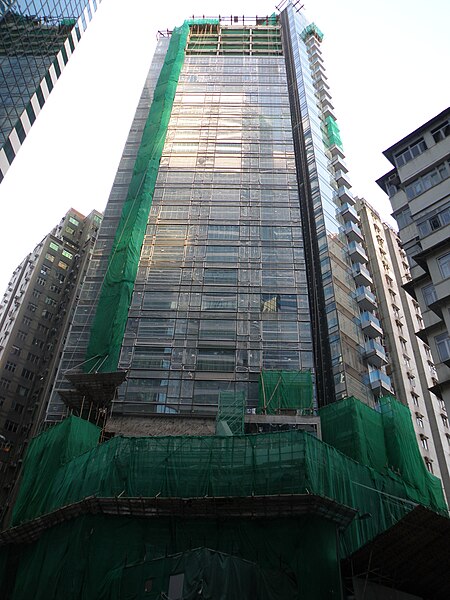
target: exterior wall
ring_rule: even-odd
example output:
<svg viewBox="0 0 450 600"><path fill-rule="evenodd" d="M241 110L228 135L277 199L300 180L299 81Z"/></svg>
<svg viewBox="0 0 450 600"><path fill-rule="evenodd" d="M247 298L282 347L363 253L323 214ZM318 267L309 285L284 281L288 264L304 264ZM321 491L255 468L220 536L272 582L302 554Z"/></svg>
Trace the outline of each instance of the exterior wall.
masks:
<svg viewBox="0 0 450 600"><path fill-rule="evenodd" d="M32 0L14 0L3 7L0 17L0 96L2 100L0 107L0 183L3 178L74 50L101 0L75 0L59 2L40 2Z"/></svg>
<svg viewBox="0 0 450 600"><path fill-rule="evenodd" d="M48 388L53 379L56 366L73 312L80 284L85 273L92 245L102 216L94 211L87 218L72 209L66 215L61 222L26 258L14 272L4 297L0 314L0 434L0 499L5 503L28 440L35 433L47 400Z"/></svg>
<svg viewBox="0 0 450 600"><path fill-rule="evenodd" d="M141 417L113 416L109 419L104 432L136 437L145 436L164 436L168 435L172 436L185 435L214 435L216 428L215 418L192 418L186 417L182 419L161 415L160 417L147 419Z"/></svg>
<svg viewBox="0 0 450 600"><path fill-rule="evenodd" d="M442 272L438 261L449 252L450 210L450 109L447 109L391 147L385 154L395 167L377 182L388 192L400 230L400 236L411 267L411 280L407 285L407 290L415 296L420 305L424 321L424 329L419 336L430 344L439 380L439 393L450 410L450 369L446 362L450 355L450 342L448 336L450 323L449 310L448 271ZM441 340L441 353L436 346L436 337Z"/></svg>
<svg viewBox="0 0 450 600"><path fill-rule="evenodd" d="M419 448L429 470L441 478L448 498L450 495L450 481L449 477L450 459L449 446L440 414L443 402L428 390L436 383L437 375L428 345L418 338L414 333L424 327L424 323L418 302L405 292L402 285L410 280L410 272L406 254L395 231L383 222L378 214L365 200L359 199L357 203L368 259L368 265L374 280L378 306L378 314L382 323L384 336L382 341L389 358L388 371L393 382L394 390L397 399L408 406L410 410Z"/></svg>

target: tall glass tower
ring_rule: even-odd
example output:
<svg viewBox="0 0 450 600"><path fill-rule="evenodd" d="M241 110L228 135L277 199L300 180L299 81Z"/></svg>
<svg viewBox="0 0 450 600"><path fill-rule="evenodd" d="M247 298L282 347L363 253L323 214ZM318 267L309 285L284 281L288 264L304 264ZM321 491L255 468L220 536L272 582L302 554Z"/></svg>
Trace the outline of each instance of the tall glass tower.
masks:
<svg viewBox="0 0 450 600"><path fill-rule="evenodd" d="M23 0L2 0L0 4L0 181L2 180L25 138L81 37L97 6L101 0Z"/></svg>
<svg viewBox="0 0 450 600"><path fill-rule="evenodd" d="M83 391L109 378L119 384L121 371L128 374L111 403L114 416L160 416L181 417L214 415L224 393L245 398L248 411L256 408L263 373L275 371L301 375L312 373L315 407L352 395L369 404L392 388L384 367L375 367L365 355L367 344L382 336L370 274L365 267L361 235L320 51L322 33L290 4L278 15L250 20L241 18L191 20L159 41L110 196L98 240L46 414L49 421L61 420L69 408L80 407Z"/></svg>

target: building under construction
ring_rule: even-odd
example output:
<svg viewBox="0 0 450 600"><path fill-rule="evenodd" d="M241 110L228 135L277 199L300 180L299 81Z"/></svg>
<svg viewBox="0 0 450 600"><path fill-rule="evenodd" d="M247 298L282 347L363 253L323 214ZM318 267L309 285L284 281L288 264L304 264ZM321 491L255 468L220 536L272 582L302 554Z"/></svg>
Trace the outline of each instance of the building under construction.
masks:
<svg viewBox="0 0 450 600"><path fill-rule="evenodd" d="M117 174L49 402L44 430L30 443L7 527L0 535L1 596L10 599L220 599L447 598L450 592L447 563L450 522L440 480L428 472L419 450L406 402L395 398L385 364L369 350L374 339L381 346L383 334L370 275L359 259L362 239L321 56L322 32L303 17L298 3L290 3L277 15L254 18L193 18L160 38Z"/></svg>

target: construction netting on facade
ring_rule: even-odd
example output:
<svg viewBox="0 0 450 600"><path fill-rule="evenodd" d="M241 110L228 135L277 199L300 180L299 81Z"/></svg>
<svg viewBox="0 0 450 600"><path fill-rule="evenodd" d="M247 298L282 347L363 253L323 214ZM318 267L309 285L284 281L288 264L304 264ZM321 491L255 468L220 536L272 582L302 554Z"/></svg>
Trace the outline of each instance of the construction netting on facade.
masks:
<svg viewBox="0 0 450 600"><path fill-rule="evenodd" d="M338 126L335 120L332 116L328 116L325 120L326 131L328 140L328 146L336 145L342 149L342 143L340 135L340 131Z"/></svg>
<svg viewBox="0 0 450 600"><path fill-rule="evenodd" d="M140 256L155 185L180 72L184 61L186 43L189 32L189 23L185 22L181 27L174 29L154 93L135 164L132 177L117 229L92 328L84 368L85 372L111 372L116 370L118 362Z"/></svg>
<svg viewBox="0 0 450 600"><path fill-rule="evenodd" d="M13 515L13 524L19 524L92 496L100 498L154 497L179 498L248 497L287 494L313 494L334 500L340 504L370 513L372 517L362 530L359 525L349 528L349 544L354 548L392 524L411 507L411 502L417 502L436 510L446 510L440 483L437 478L430 478L425 488L421 489L388 470L383 474L357 463L330 446L302 431L296 430L277 433L225 437L213 436L148 437L132 438L119 436L99 445L61 465L49 458L35 470L36 455L59 453L58 445L53 442L53 436L59 436L58 429L65 424L50 429L39 436L40 442L30 446L25 460L23 480Z"/></svg>
<svg viewBox="0 0 450 600"><path fill-rule="evenodd" d="M406 482L415 489L416 500L421 504L427 498L430 490L435 490L441 485L440 480L428 472L418 446L409 408L399 402L391 395L379 399L378 411L373 409L352 397L321 408L320 413L323 440L348 456L365 465L376 469L381 472L395 472Z"/></svg>
<svg viewBox="0 0 450 600"><path fill-rule="evenodd" d="M231 392L221 391L219 394L218 410L216 420L217 433L219 433L221 426L225 426L229 429L229 433L233 435L240 435L244 434L244 416L246 404L246 396L244 392Z"/></svg>
<svg viewBox="0 0 450 600"><path fill-rule="evenodd" d="M292 598L307 600L339 597L339 572L335 523L313 515L292 518L250 519L186 519L163 517L156 519L95 515L86 515L58 525L44 532L37 542L2 551L9 565L9 573L0 589L0 597L10 600L46 600L63 598L67 600L117 600L162 599L170 597L192 599L201 597L222 600L245 598L256 600L288 600ZM214 561L200 554L195 561L171 558L172 554L185 553L204 545L231 557L217 556ZM196 590L190 594L169 596L166 575L177 575L184 573L187 589ZM196 586L202 571L208 595L198 595ZM254 563L257 567L243 565L242 560ZM253 595L247 596L249 585L253 585ZM216 585L223 583L222 592ZM6 593L8 583L12 589Z"/></svg>
<svg viewBox="0 0 450 600"><path fill-rule="evenodd" d="M304 415L309 415L313 414L314 405L313 394L312 375L310 371L302 371L262 370L259 381L259 394L257 410L258 414L281 414L294 411Z"/></svg>
<svg viewBox="0 0 450 600"><path fill-rule="evenodd" d="M374 410L352 396L343 400L329 404L319 409L321 423L322 439L348 456L360 463L374 468L382 472L388 465L388 461L384 437L384 431L381 413Z"/></svg>

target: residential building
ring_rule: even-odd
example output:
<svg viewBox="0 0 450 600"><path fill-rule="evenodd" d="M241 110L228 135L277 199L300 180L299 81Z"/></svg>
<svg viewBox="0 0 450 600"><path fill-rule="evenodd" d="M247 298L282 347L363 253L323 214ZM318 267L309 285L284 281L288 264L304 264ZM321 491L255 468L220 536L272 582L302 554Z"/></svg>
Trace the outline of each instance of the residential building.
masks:
<svg viewBox="0 0 450 600"><path fill-rule="evenodd" d="M383 221L375 209L365 199L357 199L357 210L360 217L368 268L372 276L376 293L377 309L384 335L381 344L370 343L366 351L368 357L378 365L386 364L391 378L396 398L409 407L412 417L418 445L428 470L438 476L442 481L447 498L450 498L450 447L448 441L448 430L442 421L441 414L447 414L442 400L429 389L435 389L437 384L437 374L429 346L414 333L424 327L422 314L418 302L408 294L402 286L411 280L410 270L406 253L402 246L399 236L393 228Z"/></svg>
<svg viewBox="0 0 450 600"><path fill-rule="evenodd" d="M0 6L0 183L10 166L79 41L101 0L64 0L56 2L45 2L41 0L4 0Z"/></svg>
<svg viewBox="0 0 450 600"><path fill-rule="evenodd" d="M417 336L430 347L437 373L438 383L431 388L443 402L440 418L450 441L448 414L450 407L450 311L449 257L450 250L450 109L446 109L390 147L384 154L393 165L393 169L378 180L379 185L388 193L399 228L399 234L411 268L411 279L405 283L405 288L419 304L423 320L423 327L417 327Z"/></svg>
<svg viewBox="0 0 450 600"><path fill-rule="evenodd" d="M87 218L72 208L60 222L26 257L14 271L3 298L0 309L0 502L4 509L29 439L36 433L48 396L73 313L74 308L101 220L101 214L94 210Z"/></svg>

